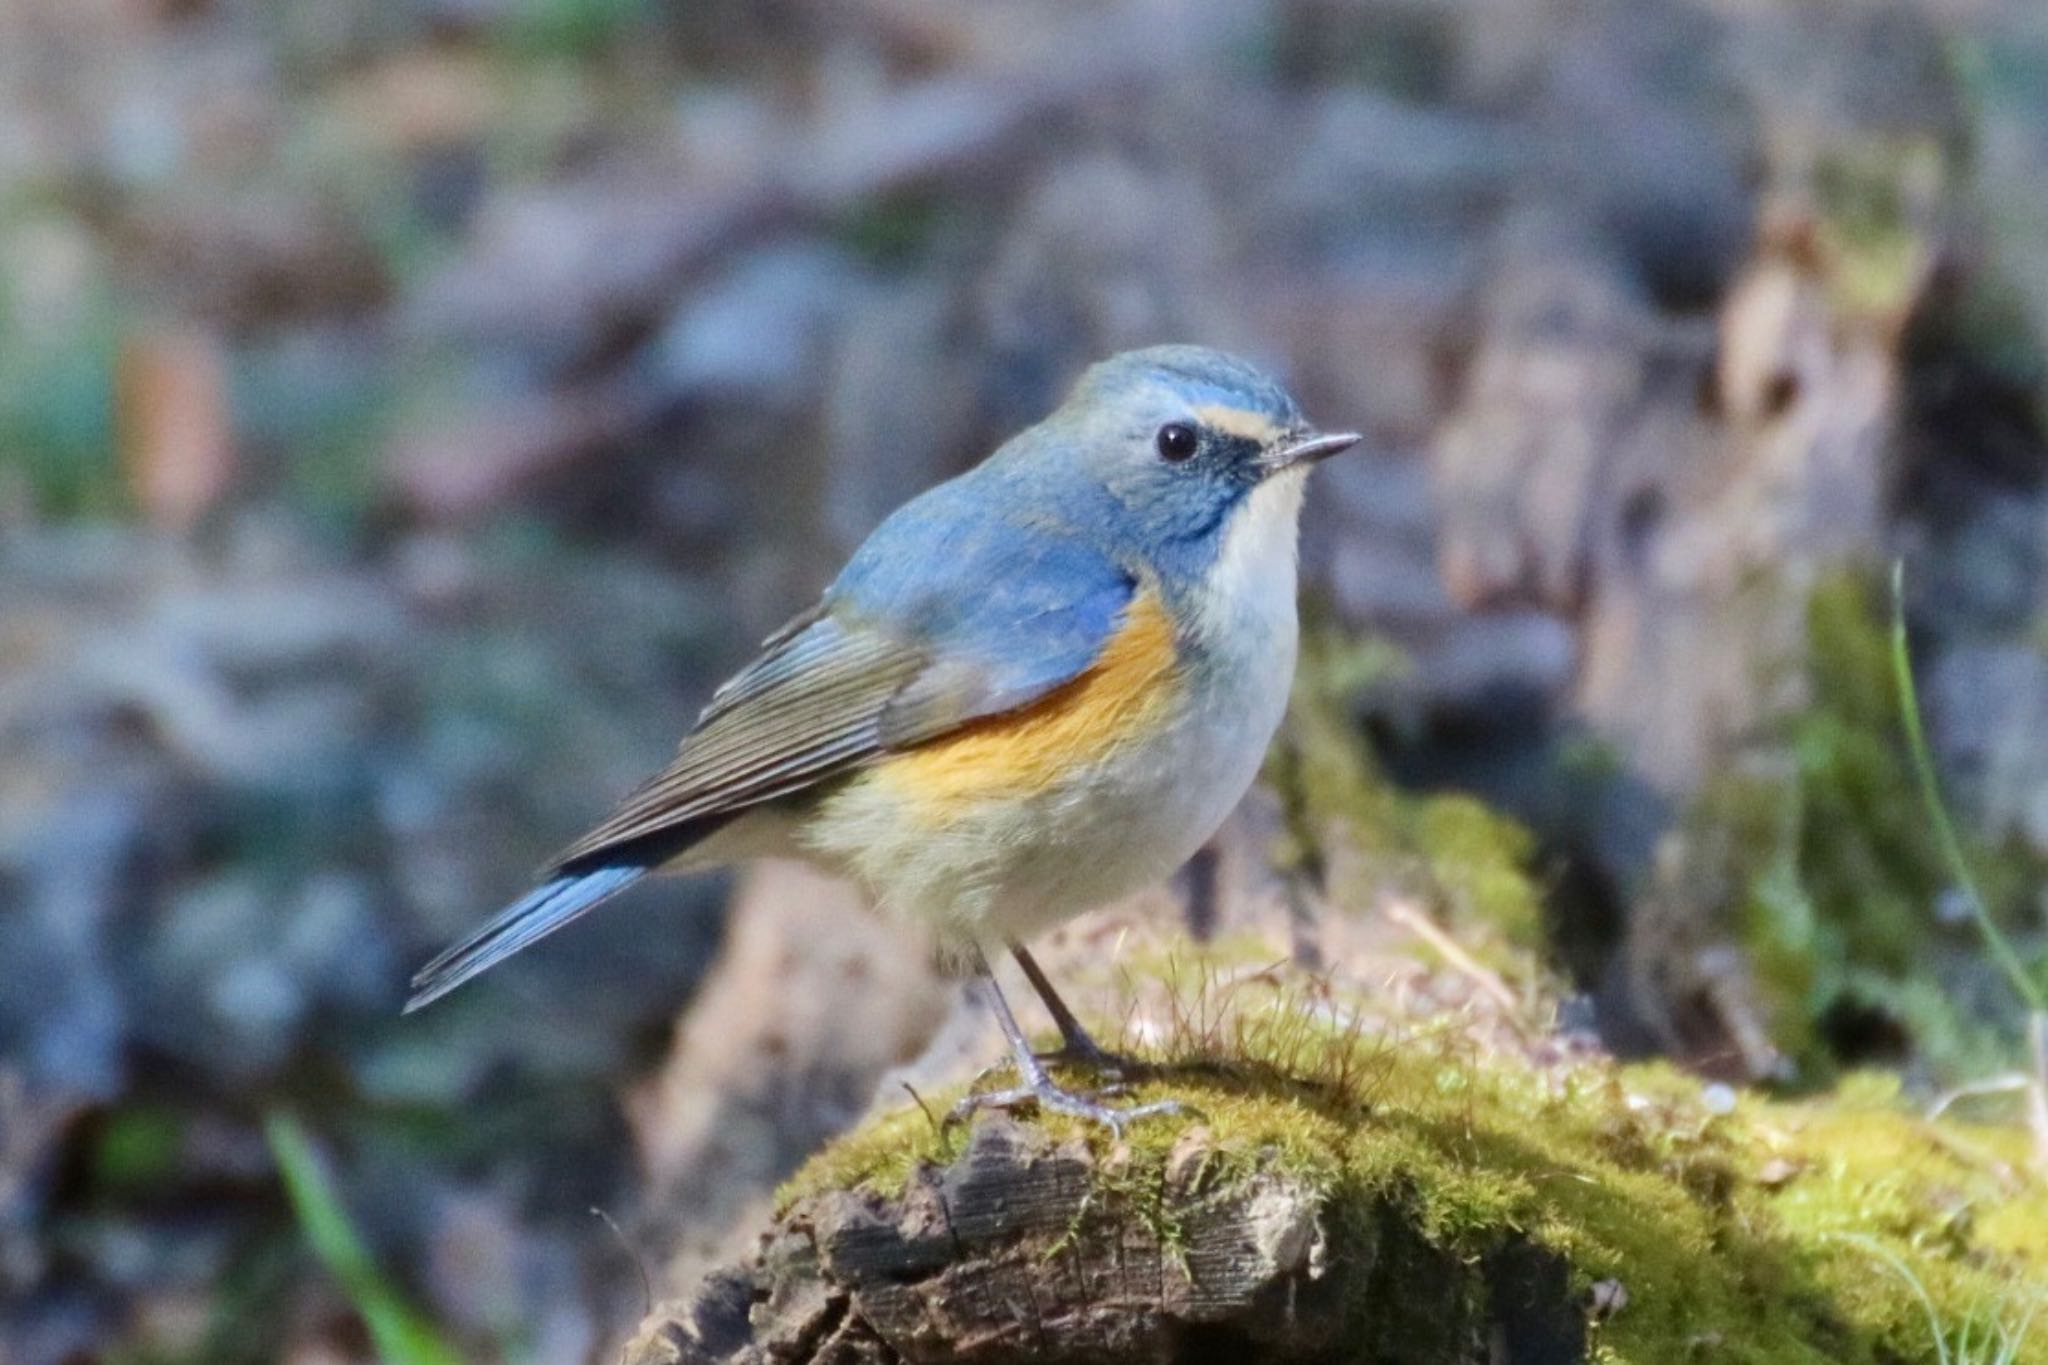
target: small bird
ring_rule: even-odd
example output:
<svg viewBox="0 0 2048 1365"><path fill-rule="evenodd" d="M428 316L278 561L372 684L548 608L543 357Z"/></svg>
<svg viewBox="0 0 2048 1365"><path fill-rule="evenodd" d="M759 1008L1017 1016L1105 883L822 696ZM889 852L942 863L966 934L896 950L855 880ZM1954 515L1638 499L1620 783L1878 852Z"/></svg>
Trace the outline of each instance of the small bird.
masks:
<svg viewBox="0 0 2048 1365"><path fill-rule="evenodd" d="M1284 388L1246 362L1213 350L1176 344L1123 353L1088 368L1060 408L973 468L907 502L873 532L815 604L765 640L757 657L713 694L671 763L555 859L544 883L418 972L406 1012L420 1008L647 876L764 856L795 856L857 879L881 910L924 931L942 965L967 973L1004 1030L1022 1084L976 1100L994 1106L1030 1103L1112 1125L1178 1107L1170 1101L1118 1109L1055 1085L996 985L987 954L1008 948L1051 1013L1065 1045L1058 1057L1114 1070L1116 1059L1086 1034L1023 944L1046 928L1168 876L1213 834L1251 784L1284 711L1297 656L1296 543L1306 477L1314 463L1355 445L1358 434L1316 432Z"/></svg>

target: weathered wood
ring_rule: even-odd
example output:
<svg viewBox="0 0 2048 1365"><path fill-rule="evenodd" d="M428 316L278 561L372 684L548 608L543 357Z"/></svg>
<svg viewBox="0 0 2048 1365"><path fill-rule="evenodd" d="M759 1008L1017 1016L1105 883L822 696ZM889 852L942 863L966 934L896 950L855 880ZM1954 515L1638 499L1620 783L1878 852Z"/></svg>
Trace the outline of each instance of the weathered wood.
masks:
<svg viewBox="0 0 2048 1365"><path fill-rule="evenodd" d="M924 1052L959 991L935 975L919 945L907 943L883 918L866 913L856 889L792 862L765 861L750 868L740 881L722 953L675 1030L674 1046L657 1074L635 1094L630 1105L650 1194L642 1235L666 1253L665 1283L685 1285L747 1245L765 1215L768 1192L818 1147L859 1120L884 1072Z"/></svg>
<svg viewBox="0 0 2048 1365"><path fill-rule="evenodd" d="M625 1365L912 1362L916 1365L1000 1365L1004 1362L1369 1361L1489 1365L1562 1365L1585 1358L1585 1318L1558 1257L1517 1240L1472 1263L1429 1246L1395 1197L1327 1193L1273 1168L1221 1182L1205 1130L1193 1129L1160 1169L1144 1170L1000 1116L987 1116L952 1165L919 1171L900 1195L837 1191L802 1199L776 1219L753 1258L710 1275L691 1297L656 1310L624 1353Z"/></svg>

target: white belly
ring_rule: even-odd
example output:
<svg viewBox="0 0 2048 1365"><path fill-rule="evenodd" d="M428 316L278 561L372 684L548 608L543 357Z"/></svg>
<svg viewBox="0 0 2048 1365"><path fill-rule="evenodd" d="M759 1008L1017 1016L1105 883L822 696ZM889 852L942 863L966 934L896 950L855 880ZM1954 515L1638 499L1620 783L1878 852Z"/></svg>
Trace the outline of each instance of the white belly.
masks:
<svg viewBox="0 0 2048 1365"><path fill-rule="evenodd" d="M982 922L958 927L980 939L1025 940L1079 913L1123 897L1169 876L1216 832L1254 780L1284 710L1296 650L1291 612L1283 638L1269 635L1261 658L1220 664L1210 678L1192 681L1186 704L1154 740L1078 779L1065 790L1030 799L1015 815L1015 850L985 906L975 907Z"/></svg>

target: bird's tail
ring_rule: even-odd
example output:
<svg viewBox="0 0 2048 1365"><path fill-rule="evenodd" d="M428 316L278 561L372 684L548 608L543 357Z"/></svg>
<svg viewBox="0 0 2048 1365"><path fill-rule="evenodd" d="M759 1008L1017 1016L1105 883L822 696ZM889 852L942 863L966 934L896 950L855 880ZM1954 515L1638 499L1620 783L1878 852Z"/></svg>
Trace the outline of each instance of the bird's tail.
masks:
<svg viewBox="0 0 2048 1365"><path fill-rule="evenodd" d="M648 874L648 866L629 863L595 867L587 871L565 873L543 884L505 909L481 928L428 962L411 980L413 990L403 1009L408 1014L434 1001L494 965L576 919Z"/></svg>

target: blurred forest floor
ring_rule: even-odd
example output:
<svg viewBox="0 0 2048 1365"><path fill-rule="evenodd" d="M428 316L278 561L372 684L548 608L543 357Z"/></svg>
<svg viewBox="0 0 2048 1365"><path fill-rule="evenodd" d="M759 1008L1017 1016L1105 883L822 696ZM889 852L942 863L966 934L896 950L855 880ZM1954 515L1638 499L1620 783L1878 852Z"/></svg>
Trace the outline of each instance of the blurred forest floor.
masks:
<svg viewBox="0 0 2048 1365"><path fill-rule="evenodd" d="M471 1359L596 1359L640 1309L629 1256L587 1212L607 1208L657 1262L708 1236L864 1108L879 1073L924 1048L946 996L813 887L754 882L765 928L728 946L731 1048L669 1032L723 940L722 885L664 884L415 1020L395 1017L408 967L521 888L531 867L658 762L720 671L810 595L881 514L1044 412L1089 359L1163 338L1233 347L1281 368L1319 421L1366 430L1370 449L1318 476L1303 554L1343 721L1405 792L1474 794L1518 824L1440 804L1401 816L1463 864L1515 863L1542 898L1469 896L1473 934L1537 943L1608 1047L1794 1089L1883 1064L1923 1095L2012 1065L2020 1016L1962 917L1899 745L1884 646L1883 566L1903 555L1916 656L1938 754L1996 911L2040 970L2048 873L2048 11L2028 0L1137 0L1116 4L867 0L0 0L0 1356L11 1362L345 1361L369 1350L352 1305L303 1251L264 1122L297 1116L373 1254ZM1225 846L1311 872L1263 797ZM774 982L811 981L799 1048L766 1020Z"/></svg>

